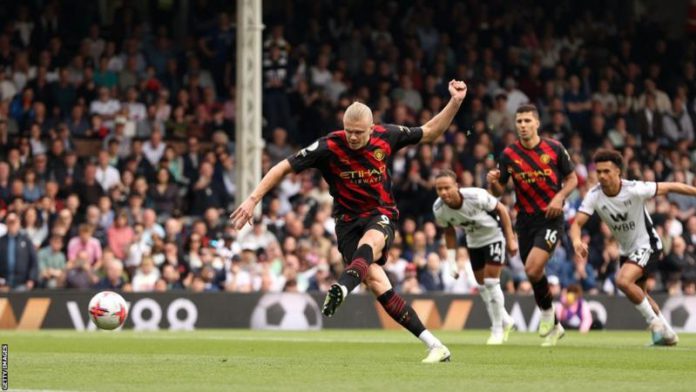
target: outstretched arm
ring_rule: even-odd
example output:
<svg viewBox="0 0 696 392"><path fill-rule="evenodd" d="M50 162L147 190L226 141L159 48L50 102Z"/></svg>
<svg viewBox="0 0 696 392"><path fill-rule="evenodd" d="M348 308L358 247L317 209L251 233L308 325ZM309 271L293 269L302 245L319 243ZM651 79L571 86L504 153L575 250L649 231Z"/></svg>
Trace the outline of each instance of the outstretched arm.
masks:
<svg viewBox="0 0 696 392"><path fill-rule="evenodd" d="M286 175L292 171L290 164L286 159L273 166L264 177L252 193L229 217L234 227L238 230L242 228L246 223L250 223L253 217L253 211L257 203L272 189L279 184Z"/></svg>
<svg viewBox="0 0 696 392"><path fill-rule="evenodd" d="M426 143L432 142L439 138L450 125L452 121L459 109L467 93L467 86L463 81L450 80L448 88L451 95L450 100L443 110L422 126L423 134L421 142Z"/></svg>
<svg viewBox="0 0 696 392"><path fill-rule="evenodd" d="M696 196L696 187L691 186L683 183L673 182L661 182L656 185L657 186L656 195L661 196L666 195L669 193L676 193L685 195L690 196Z"/></svg>

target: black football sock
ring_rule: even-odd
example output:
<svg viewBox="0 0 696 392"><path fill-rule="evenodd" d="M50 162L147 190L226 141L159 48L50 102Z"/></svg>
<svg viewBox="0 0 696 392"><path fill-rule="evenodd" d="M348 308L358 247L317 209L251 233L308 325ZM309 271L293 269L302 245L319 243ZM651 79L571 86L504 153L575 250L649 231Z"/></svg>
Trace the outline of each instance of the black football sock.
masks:
<svg viewBox="0 0 696 392"><path fill-rule="evenodd" d="M393 319L408 330L418 338L425 329L425 328L418 316L412 308L412 307L405 303L402 297L395 293L392 288L388 290L377 298L377 299L389 315Z"/></svg>
<svg viewBox="0 0 696 392"><path fill-rule="evenodd" d="M546 310L551 309L552 305L552 297L549 289L548 280L545 274L539 281L532 283L536 303L542 310Z"/></svg>
<svg viewBox="0 0 696 392"><path fill-rule="evenodd" d="M342 273L338 280L338 284L345 286L348 293L352 292L354 288L358 286L365 278L367 274L369 266L373 261L373 250L371 246L363 243L356 251L351 262Z"/></svg>

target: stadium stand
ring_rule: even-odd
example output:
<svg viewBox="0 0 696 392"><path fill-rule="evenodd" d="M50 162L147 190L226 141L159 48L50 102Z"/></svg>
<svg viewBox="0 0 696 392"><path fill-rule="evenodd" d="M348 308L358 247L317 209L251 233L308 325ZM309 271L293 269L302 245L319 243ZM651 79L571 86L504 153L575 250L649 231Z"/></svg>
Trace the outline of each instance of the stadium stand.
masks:
<svg viewBox="0 0 696 392"><path fill-rule="evenodd" d="M0 234L14 233L33 244L34 250L12 260L18 273L8 274L7 258L0 254L0 289L112 288L127 291L325 291L343 269L337 248L327 185L313 172L290 176L263 203L263 213L252 229L238 232L227 225L227 215L235 204L235 59L235 15L228 2L195 0L184 14L172 6L179 2L89 2L52 0L44 2L9 2L0 14ZM263 49L264 169L331 130L341 129L342 111L355 99L374 107L375 122L418 126L440 110L447 98L447 80L466 80L470 92L453 125L437 143L407 149L393 161L394 192L401 211L400 230L386 268L395 286L404 293L424 292L423 275L447 292L474 293L471 277L453 280L430 254L446 255L440 234L433 224L434 176L445 167L454 169L462 185L485 187L486 175L507 143L514 140L514 110L522 103L534 103L540 110L544 136L561 140L569 150L581 184L565 205L565 219L571 222L584 195L597 181L589 158L599 146L622 150L629 179L695 183L696 45L692 37L663 31L649 13L639 13L630 2L582 2L581 13L573 1L408 1L352 1L336 5L326 1L267 2ZM650 274L652 290L678 294L696 294L696 201L690 197L655 198L648 209L665 244L665 256ZM575 264L572 247L565 236L547 269L565 287L578 284L586 294L615 294L614 277L618 263L618 246L598 220L591 220L584 235L591 246L587 265ZM531 293L520 259L512 257L501 281L506 292ZM512 208L511 191L501 199Z"/></svg>

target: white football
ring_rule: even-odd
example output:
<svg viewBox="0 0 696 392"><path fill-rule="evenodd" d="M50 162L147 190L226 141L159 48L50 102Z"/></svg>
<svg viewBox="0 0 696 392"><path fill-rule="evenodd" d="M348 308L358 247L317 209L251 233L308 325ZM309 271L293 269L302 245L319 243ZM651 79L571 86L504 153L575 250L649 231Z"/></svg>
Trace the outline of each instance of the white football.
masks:
<svg viewBox="0 0 696 392"><path fill-rule="evenodd" d="M123 297L117 293L110 291L102 291L95 295L89 302L88 310L90 318L98 328L106 330L113 330L123 325L127 317L127 304Z"/></svg>

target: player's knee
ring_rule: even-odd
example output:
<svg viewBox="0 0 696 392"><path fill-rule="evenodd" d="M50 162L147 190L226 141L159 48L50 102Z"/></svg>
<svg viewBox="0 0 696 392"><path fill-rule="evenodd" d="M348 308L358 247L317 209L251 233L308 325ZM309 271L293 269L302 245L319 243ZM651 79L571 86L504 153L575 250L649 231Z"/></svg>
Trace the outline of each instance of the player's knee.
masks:
<svg viewBox="0 0 696 392"><path fill-rule="evenodd" d="M374 251L377 249L380 243L379 238L375 236L371 235L367 235L361 240L359 246L366 245L370 246L373 250ZM383 243L383 238L382 241Z"/></svg>
<svg viewBox="0 0 696 392"><path fill-rule="evenodd" d="M499 278L501 273L501 268L496 266L488 265L487 265L484 270L483 278Z"/></svg>
<svg viewBox="0 0 696 392"><path fill-rule="evenodd" d="M618 275L616 278L616 285L621 291L625 292L630 286L633 282L627 277L623 275Z"/></svg>
<svg viewBox="0 0 696 392"><path fill-rule="evenodd" d="M376 295L378 295L388 290L391 286L388 281L386 282L376 277L372 277L368 275L367 280L366 278L365 283L368 289L369 290Z"/></svg>
<svg viewBox="0 0 696 392"><path fill-rule="evenodd" d="M379 269L383 268L376 264L371 264L365 279L365 284L370 291L375 292L383 292L391 287L391 283L389 283L389 278L384 274L373 272L374 267Z"/></svg>
<svg viewBox="0 0 696 392"><path fill-rule="evenodd" d="M531 264L527 264L525 267L525 272L527 276L532 283L535 282L539 281L542 277L543 273L543 267L539 268L541 267Z"/></svg>

